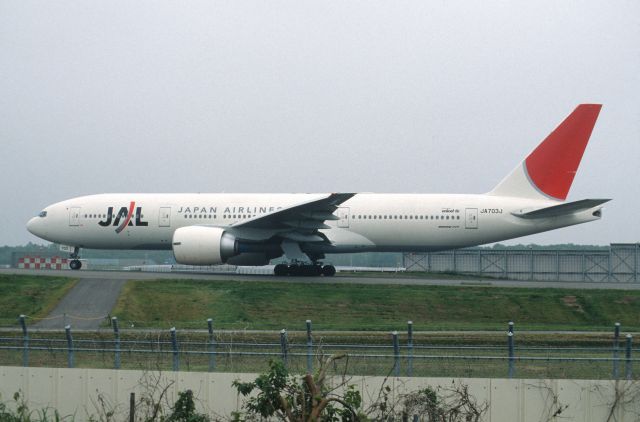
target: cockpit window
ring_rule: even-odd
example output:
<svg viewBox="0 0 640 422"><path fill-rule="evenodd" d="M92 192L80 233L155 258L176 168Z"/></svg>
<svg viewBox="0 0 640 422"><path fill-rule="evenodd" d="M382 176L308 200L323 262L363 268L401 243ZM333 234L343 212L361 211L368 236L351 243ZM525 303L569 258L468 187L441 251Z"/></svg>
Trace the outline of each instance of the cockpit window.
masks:
<svg viewBox="0 0 640 422"><path fill-rule="evenodd" d="M38 218L39 217L43 218L47 216L47 211L42 211L38 214Z"/></svg>

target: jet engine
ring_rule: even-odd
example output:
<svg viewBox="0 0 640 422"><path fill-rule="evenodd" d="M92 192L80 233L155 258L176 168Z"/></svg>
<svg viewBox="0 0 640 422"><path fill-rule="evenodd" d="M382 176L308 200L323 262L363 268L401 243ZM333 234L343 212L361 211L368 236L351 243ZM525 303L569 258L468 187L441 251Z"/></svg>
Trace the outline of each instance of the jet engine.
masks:
<svg viewBox="0 0 640 422"><path fill-rule="evenodd" d="M238 254L237 241L233 235L217 227L193 226L189 226L176 229L173 236L172 245L174 255L176 260L179 264L192 265L216 265L224 263L230 258Z"/></svg>

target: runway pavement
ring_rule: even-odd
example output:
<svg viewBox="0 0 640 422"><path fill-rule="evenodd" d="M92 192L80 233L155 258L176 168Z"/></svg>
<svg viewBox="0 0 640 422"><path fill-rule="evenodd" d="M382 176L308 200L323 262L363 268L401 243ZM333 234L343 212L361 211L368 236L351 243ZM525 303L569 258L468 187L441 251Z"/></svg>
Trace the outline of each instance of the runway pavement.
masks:
<svg viewBox="0 0 640 422"><path fill-rule="evenodd" d="M602 289L640 290L640 283L584 282L530 281L508 280L466 277L457 279L451 278L425 278L415 277L408 273L377 273L373 275L352 275L348 273L339 273L334 277L330 278L320 277L292 277L288 276L278 277L271 275L256 275L185 273L143 272L134 271L45 270L0 269L0 274L17 274L59 276L91 280L95 279L113 281L167 279L188 279L208 281L255 281L293 283L381 284L410 285L482 286L493 287L539 288Z"/></svg>

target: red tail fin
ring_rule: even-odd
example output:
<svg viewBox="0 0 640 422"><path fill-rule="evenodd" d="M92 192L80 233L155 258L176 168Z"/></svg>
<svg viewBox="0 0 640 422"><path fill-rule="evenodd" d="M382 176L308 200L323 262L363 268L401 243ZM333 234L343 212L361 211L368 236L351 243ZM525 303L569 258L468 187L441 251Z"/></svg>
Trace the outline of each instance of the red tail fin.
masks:
<svg viewBox="0 0 640 422"><path fill-rule="evenodd" d="M600 104L581 104L552 132L540 143L537 148L491 191L489 195L517 197L536 199L553 199L561 201L565 201L601 108Z"/></svg>
<svg viewBox="0 0 640 422"><path fill-rule="evenodd" d="M567 196L601 108L601 104L581 104L525 159L525 168L530 180L541 192L555 199L565 200Z"/></svg>

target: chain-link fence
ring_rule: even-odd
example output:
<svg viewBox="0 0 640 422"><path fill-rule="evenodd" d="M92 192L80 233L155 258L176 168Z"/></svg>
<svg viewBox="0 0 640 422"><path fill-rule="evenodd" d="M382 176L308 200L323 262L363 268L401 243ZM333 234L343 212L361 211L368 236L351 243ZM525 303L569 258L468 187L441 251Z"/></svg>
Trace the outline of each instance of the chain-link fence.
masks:
<svg viewBox="0 0 640 422"><path fill-rule="evenodd" d="M639 281L638 273L640 269L640 244L611 244L609 250L568 249L548 250L524 249L520 250L464 249L443 252L421 253L403 253L403 266L408 271L441 272L466 274L515 280L599 282L608 282L627 283Z"/></svg>
<svg viewBox="0 0 640 422"><path fill-rule="evenodd" d="M356 375L377 375L435 377L458 377L614 379L638 379L638 371L633 372L637 352L631 335L622 336L618 323L611 334L534 334L526 332L517 336L511 323L504 333L414 333L410 321L406 333L363 333L313 332L309 320L306 331L238 331L214 330L211 319L204 330L120 330L117 319L113 317L112 330L72 332L70 325L63 330L29 331L22 318L22 331L5 331L0 339L0 365L109 368L121 369L211 371L222 372L263 372L271 359L282 360L295 373L312 372L317 369L318 359L329 355L344 354L339 367L333 368L334 372Z"/></svg>

